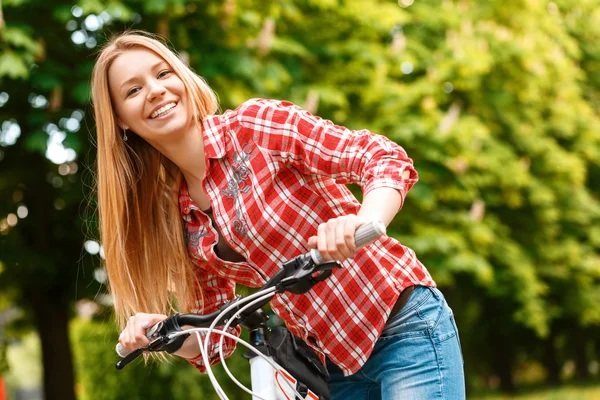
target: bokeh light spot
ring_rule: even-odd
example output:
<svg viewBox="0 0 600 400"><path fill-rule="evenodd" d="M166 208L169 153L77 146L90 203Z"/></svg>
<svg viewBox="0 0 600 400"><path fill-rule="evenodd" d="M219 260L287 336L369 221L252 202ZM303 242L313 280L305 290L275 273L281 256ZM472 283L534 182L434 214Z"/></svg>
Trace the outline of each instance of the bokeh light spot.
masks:
<svg viewBox="0 0 600 400"><path fill-rule="evenodd" d="M22 219L26 218L28 215L28 209L26 206L22 205L18 207L17 212L18 217Z"/></svg>
<svg viewBox="0 0 600 400"><path fill-rule="evenodd" d="M401 71L405 74L409 74L413 72L414 68L413 64L410 62L406 61L401 64Z"/></svg>

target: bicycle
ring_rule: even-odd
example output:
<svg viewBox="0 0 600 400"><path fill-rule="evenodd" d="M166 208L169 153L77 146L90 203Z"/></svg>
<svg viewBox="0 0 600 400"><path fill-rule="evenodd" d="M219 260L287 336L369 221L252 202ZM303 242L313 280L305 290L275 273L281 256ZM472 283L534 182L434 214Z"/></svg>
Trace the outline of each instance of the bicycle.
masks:
<svg viewBox="0 0 600 400"><path fill-rule="evenodd" d="M277 400L287 400L294 398L317 400L329 398L327 383L328 374L326 369L317 356L306 344L286 330L280 335L282 340L275 344L270 340L266 314L262 309L275 295L286 291L297 294L305 293L318 283L328 278L335 268L342 267L337 261L326 262L316 248L308 252L282 264L282 269L254 294L245 297L239 296L216 311L208 315L190 314L175 314L148 329L146 335L151 343L146 347L137 349L130 353L117 343L116 348L117 354L124 358L115 365L119 371L145 352L165 352L172 353L178 350L189 335L194 333L198 341L207 373L220 399L228 398L212 373L208 356L209 339L213 332L221 335L219 343L219 355L225 371L232 380L245 391L253 396L252 399ZM237 380L227 368L222 348L224 337L229 337L251 350L245 357L249 359L252 390L248 389ZM385 233L385 225L378 220L357 228L355 235L356 249L364 247ZM249 343L226 331L230 328L239 325L249 330ZM299 359L285 360L281 354L289 351ZM182 325L195 326L193 329L181 330ZM204 343L199 335L200 331L205 333ZM220 323L224 324L222 329L214 329Z"/></svg>

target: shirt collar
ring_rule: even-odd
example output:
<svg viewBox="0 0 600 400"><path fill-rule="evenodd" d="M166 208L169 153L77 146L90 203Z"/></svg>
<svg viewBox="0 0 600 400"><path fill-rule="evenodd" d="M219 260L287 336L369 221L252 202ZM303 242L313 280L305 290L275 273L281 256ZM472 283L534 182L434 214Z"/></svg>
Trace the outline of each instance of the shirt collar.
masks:
<svg viewBox="0 0 600 400"><path fill-rule="evenodd" d="M211 115L213 116L208 116L203 120L202 129L204 144L205 159L217 159L225 157L225 133L222 119L220 115Z"/></svg>

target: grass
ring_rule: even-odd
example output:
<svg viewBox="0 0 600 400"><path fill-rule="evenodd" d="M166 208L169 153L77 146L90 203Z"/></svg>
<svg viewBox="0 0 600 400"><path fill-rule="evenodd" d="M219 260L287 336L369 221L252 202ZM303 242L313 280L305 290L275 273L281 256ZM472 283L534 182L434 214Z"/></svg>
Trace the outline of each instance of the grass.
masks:
<svg viewBox="0 0 600 400"><path fill-rule="evenodd" d="M600 385L596 384L597 385L570 385L553 388L532 389L513 395L508 395L492 394L468 396L469 400L506 400L510 399L525 400L583 400L600 399Z"/></svg>

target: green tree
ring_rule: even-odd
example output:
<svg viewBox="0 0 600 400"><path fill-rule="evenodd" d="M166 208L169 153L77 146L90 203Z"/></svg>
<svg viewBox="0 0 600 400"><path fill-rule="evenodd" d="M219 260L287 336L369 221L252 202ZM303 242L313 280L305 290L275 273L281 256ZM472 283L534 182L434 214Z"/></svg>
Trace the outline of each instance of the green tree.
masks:
<svg viewBox="0 0 600 400"><path fill-rule="evenodd" d="M87 85L91 64L88 54L71 43L70 34L57 16L62 8L70 9L67 2L38 2L4 1L3 6L5 24L0 31L0 89L2 100L0 111L2 130L0 134L0 199L0 261L4 267L0 277L0 287L8 291L13 302L27 312L26 322L32 323L40 334L44 369L45 399L74 399L74 376L68 330L74 300L82 296L93 296L99 285L92 279L93 258L83 252L85 224L82 204L86 191L82 173L86 167L82 162L88 149L86 134L79 127L91 123L85 113L88 104Z"/></svg>
<svg viewBox="0 0 600 400"><path fill-rule="evenodd" d="M500 376L503 389L514 389L513 371L518 359L542 360L549 370L549 380L558 380L558 370L565 359L576 359L581 376L590 357L588 347L599 344L600 211L598 202L600 175L599 93L600 29L599 0L566 1L518 0L507 2L463 0L291 0L269 1L247 0L93 0L67 1L3 0L5 25L0 24L0 168L0 261L4 266L0 286L13 288L12 296L36 317L43 344L47 398L68 399L72 379L57 376L71 370L66 326L72 301L99 289L91 275L99 260L81 250L87 236L97 237L95 222L82 209L89 191L93 161L93 123L89 106L89 77L95 51L109 33L132 27L160 33L219 94L223 108L231 108L252 97L285 98L339 124L383 133L403 146L414 160L421 178L388 231L414 249L445 292L458 318L469 379L490 375ZM76 160L48 159L57 142L76 151ZM27 219L16 218L21 205L28 209ZM59 357L49 354L52 349L62 349Z"/></svg>

